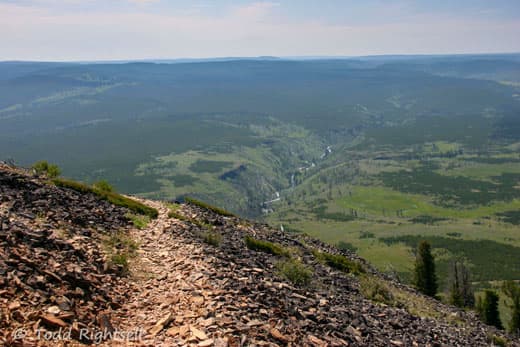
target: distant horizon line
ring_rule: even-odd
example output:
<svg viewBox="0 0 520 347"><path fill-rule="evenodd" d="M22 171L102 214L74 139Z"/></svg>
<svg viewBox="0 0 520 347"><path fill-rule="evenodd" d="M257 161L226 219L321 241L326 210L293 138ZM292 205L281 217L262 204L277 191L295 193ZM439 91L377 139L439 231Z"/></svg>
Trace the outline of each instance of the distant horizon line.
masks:
<svg viewBox="0 0 520 347"><path fill-rule="evenodd" d="M520 51L514 52L485 52L463 53L435 53L413 54L382 54L360 55L308 55L286 56L273 56L269 55L249 56L232 56L198 57L159 58L112 59L86 60L28 60L18 59L0 60L0 63L51 63L78 64L101 63L126 63L141 62L145 63L164 62L202 62L223 61L246 60L336 60L386 58L441 57L464 56L489 56L512 55L520 55Z"/></svg>

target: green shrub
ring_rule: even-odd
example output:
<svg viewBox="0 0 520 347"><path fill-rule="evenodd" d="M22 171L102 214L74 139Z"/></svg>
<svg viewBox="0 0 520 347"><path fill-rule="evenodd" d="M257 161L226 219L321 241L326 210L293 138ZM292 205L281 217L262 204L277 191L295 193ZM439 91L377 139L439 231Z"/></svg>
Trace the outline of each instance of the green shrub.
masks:
<svg viewBox="0 0 520 347"><path fill-rule="evenodd" d="M279 244L267 241L261 240L256 239L250 236L245 236L245 242L247 247L252 250L259 251L270 254L280 256L290 257L290 251L286 248Z"/></svg>
<svg viewBox="0 0 520 347"><path fill-rule="evenodd" d="M314 249L313 253L316 258L320 261L335 269L345 272L356 274L364 273L365 271L361 264L359 262L351 260L344 256L339 254L333 254L325 252L321 252Z"/></svg>
<svg viewBox="0 0 520 347"><path fill-rule="evenodd" d="M171 210L168 214L169 219L170 218L174 218L182 221L191 223L198 226L198 227L206 229L211 229L211 225L208 224L198 220L183 215L177 212L178 211Z"/></svg>
<svg viewBox="0 0 520 347"><path fill-rule="evenodd" d="M88 193L95 193L93 188L83 183L71 180L62 178L57 178L52 180L53 184L59 187L72 189L81 193L87 194Z"/></svg>
<svg viewBox="0 0 520 347"><path fill-rule="evenodd" d="M368 299L377 302L383 303L389 305L395 305L395 298L387 284L379 278L372 276L362 276L360 279L360 290L363 296Z"/></svg>
<svg viewBox="0 0 520 347"><path fill-rule="evenodd" d="M308 285L311 281L313 273L312 269L308 267L303 264L298 260L294 259L289 259L284 261L278 262L276 266L281 276L285 277L295 285L299 286L303 286Z"/></svg>
<svg viewBox="0 0 520 347"><path fill-rule="evenodd" d="M112 193L104 192L97 191L96 194L100 197L110 202L115 205L127 208L134 212L141 214L146 215L154 219L158 217L158 211L154 208L148 206L132 199L121 195L116 193Z"/></svg>
<svg viewBox="0 0 520 347"><path fill-rule="evenodd" d="M489 336L488 334L488 339L492 346L508 347L508 340L502 337L496 335L490 334Z"/></svg>
<svg viewBox="0 0 520 347"><path fill-rule="evenodd" d="M61 171L57 165L51 164L50 164L46 161L37 161L32 167L33 170L39 175L45 174L46 176L50 178L54 178L58 177L61 173Z"/></svg>
<svg viewBox="0 0 520 347"><path fill-rule="evenodd" d="M128 262L129 258L134 257L139 246L137 242L130 238L125 232L119 231L108 236L104 238L103 243L106 251L110 257L109 263L113 265L117 265L121 267L121 274L127 274L129 270Z"/></svg>
<svg viewBox="0 0 520 347"><path fill-rule="evenodd" d="M132 222L135 227L139 229L143 229L147 227L147 226L150 221L150 217L145 215L139 215L128 213L128 214L124 215Z"/></svg>
<svg viewBox="0 0 520 347"><path fill-rule="evenodd" d="M186 197L185 200L187 203L207 209L216 213L223 216L234 217L235 217L235 215L223 209L216 207L204 202L194 199L195 198Z"/></svg>
<svg viewBox="0 0 520 347"><path fill-rule="evenodd" d="M172 210L170 210L169 214L168 212L168 217L170 218L174 218L183 221L190 221L190 218L187 217L181 214L176 211Z"/></svg>
<svg viewBox="0 0 520 347"><path fill-rule="evenodd" d="M166 202L164 203L167 208L171 211L175 211L180 210L178 209L182 206L180 204L168 202Z"/></svg>
<svg viewBox="0 0 520 347"><path fill-rule="evenodd" d="M218 233L214 232L204 232L202 236L203 239L206 243L214 246L217 247L221 244L222 240L222 235Z"/></svg>
<svg viewBox="0 0 520 347"><path fill-rule="evenodd" d="M106 200L115 205L127 208L133 212L151 217L152 218L157 218L159 212L154 208L150 207L137 201L114 192L107 192L72 180L60 178L54 178L52 181L56 186L75 190L82 193L93 193L101 199Z"/></svg>
<svg viewBox="0 0 520 347"><path fill-rule="evenodd" d="M47 171L47 176L50 178L55 178L61 175L61 171L57 165L50 165Z"/></svg>
<svg viewBox="0 0 520 347"><path fill-rule="evenodd" d="M113 187L106 181L105 180L101 180L94 183L93 186L96 189L105 192L113 192L115 191Z"/></svg>
<svg viewBox="0 0 520 347"><path fill-rule="evenodd" d="M47 172L49 165L50 164L46 161L38 161L32 165L32 169L37 173L35 174L43 174Z"/></svg>
<svg viewBox="0 0 520 347"><path fill-rule="evenodd" d="M117 265L121 267L121 274L126 275L124 274L128 274L129 270L128 257L128 255L124 253L115 253L111 255L110 262L113 265Z"/></svg>
<svg viewBox="0 0 520 347"><path fill-rule="evenodd" d="M338 249L343 250L351 251L353 252L357 251L357 247L355 247L352 243L343 241L339 241L336 246Z"/></svg>
<svg viewBox="0 0 520 347"><path fill-rule="evenodd" d="M119 249L124 249L128 251L133 254L138 248L139 244L130 237L126 232L122 231L117 232L113 233L108 236L104 239L104 243L107 247Z"/></svg>

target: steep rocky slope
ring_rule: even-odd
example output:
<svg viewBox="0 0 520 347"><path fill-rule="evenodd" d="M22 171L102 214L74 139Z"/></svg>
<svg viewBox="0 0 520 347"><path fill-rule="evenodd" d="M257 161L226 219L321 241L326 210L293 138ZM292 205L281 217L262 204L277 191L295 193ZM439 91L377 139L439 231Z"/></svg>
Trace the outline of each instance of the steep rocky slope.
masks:
<svg viewBox="0 0 520 347"><path fill-rule="evenodd" d="M127 210L99 200L95 196L53 186L27 172L2 165L0 171L0 343L7 345L71 345L83 343L98 345L171 346L487 346L500 339L519 347L519 342L501 332L480 323L473 315L441 304L379 274L354 254L346 253L305 236L297 237L231 216L226 216L192 203L175 205L152 201L143 201L159 211L159 217L142 229L132 228L126 216ZM137 248L130 260L128 274L111 264L105 241L113 235L122 233L134 241ZM345 261L341 272L337 264L324 258ZM246 236L259 244L246 246Z"/></svg>
<svg viewBox="0 0 520 347"><path fill-rule="evenodd" d="M117 308L123 300L120 292L112 289L125 283L108 267L106 257L101 246L101 236L130 228L129 221L124 216L127 211L100 200L93 196L81 194L42 183L39 179L26 176L25 172L2 166L0 170L0 247L0 341L7 343L12 337L13 329L23 327L28 331L39 327L51 329L72 327L73 336L83 328L93 329L99 325L95 322L105 312Z"/></svg>

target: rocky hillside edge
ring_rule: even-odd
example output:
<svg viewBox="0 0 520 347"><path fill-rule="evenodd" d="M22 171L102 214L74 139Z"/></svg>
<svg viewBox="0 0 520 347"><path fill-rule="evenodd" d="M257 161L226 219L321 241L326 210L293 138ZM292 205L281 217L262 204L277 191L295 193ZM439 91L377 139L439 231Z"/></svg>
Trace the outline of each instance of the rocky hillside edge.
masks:
<svg viewBox="0 0 520 347"><path fill-rule="evenodd" d="M182 205L143 200L139 201L158 211L157 218L150 221L124 207L114 205L97 194L57 186L22 169L0 166L0 343L10 346L77 344L155 346L483 346L502 343L520 347L519 341L504 333L481 323L472 313L442 304L380 274L355 254L338 249L306 236L286 234L262 224L247 221L192 200ZM92 333L101 331L135 333L100 336ZM55 332L69 332L68 336L60 336Z"/></svg>

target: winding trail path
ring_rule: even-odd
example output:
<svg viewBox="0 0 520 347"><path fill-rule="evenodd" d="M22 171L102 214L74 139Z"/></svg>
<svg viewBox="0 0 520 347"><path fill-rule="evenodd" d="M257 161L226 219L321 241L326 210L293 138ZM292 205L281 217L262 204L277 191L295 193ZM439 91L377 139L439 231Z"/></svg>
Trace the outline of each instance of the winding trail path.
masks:
<svg viewBox="0 0 520 347"><path fill-rule="evenodd" d="M183 236L182 232L186 227L182 222L168 217L169 209L163 203L147 200L139 200L159 210L159 216L144 229L134 229L131 237L139 243L138 256L130 263L131 278L129 292L130 296L122 308L113 314L113 323L122 331L135 331L141 335L138 342L119 341L120 345L147 346L228 346L225 342L209 338L209 332L216 331L215 319L209 317L212 307L211 297L218 293L218 277L211 268L212 260L205 255L204 247Z"/></svg>

